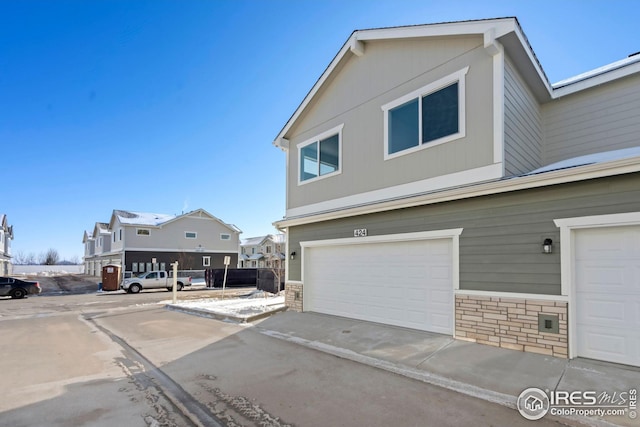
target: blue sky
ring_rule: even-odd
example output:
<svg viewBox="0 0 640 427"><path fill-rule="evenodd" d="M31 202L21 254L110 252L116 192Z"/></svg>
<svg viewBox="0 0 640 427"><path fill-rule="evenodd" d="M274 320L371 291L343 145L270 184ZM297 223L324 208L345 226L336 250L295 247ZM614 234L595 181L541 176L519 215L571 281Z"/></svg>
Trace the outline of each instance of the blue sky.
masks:
<svg viewBox="0 0 640 427"><path fill-rule="evenodd" d="M13 251L38 254L55 247L63 258L83 257L82 234L98 221L108 222L113 209L175 214L201 208L243 230L243 238L275 232L271 223L283 217L285 206L285 155L270 144L353 30L380 27L511 16L516 16L552 83L627 57L640 49L637 18L640 14L639 1L478 1L447 1L193 0L40 0L0 0L0 145L2 153L1 209L14 227Z"/></svg>

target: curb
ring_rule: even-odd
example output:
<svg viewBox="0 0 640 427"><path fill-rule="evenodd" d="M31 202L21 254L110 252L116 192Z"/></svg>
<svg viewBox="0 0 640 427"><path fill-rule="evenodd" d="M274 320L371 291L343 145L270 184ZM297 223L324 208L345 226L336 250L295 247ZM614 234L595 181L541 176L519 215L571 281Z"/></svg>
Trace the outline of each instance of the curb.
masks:
<svg viewBox="0 0 640 427"><path fill-rule="evenodd" d="M182 312L188 314L224 321L230 321L243 324L248 323L268 317L276 313L286 311L287 307L285 306L250 316L237 316L206 310L179 306L172 304L166 304L165 308L172 311Z"/></svg>

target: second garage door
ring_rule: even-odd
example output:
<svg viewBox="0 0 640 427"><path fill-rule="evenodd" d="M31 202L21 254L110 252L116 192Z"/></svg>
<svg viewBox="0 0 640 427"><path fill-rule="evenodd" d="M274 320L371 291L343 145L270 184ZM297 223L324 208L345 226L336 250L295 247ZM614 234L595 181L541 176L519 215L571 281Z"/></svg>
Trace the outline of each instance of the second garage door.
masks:
<svg viewBox="0 0 640 427"><path fill-rule="evenodd" d="M640 366L640 226L589 229L577 231L575 236L576 312L577 351L579 356L633 365Z"/></svg>
<svg viewBox="0 0 640 427"><path fill-rule="evenodd" d="M305 310L447 334L453 334L452 239L429 240L322 246L316 246L306 249L304 272L304 302Z"/></svg>

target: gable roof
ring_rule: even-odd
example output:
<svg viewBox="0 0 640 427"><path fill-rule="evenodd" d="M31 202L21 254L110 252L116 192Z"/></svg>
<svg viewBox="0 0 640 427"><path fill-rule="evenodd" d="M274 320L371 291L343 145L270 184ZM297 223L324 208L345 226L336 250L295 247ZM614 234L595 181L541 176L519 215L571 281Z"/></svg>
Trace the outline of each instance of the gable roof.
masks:
<svg viewBox="0 0 640 427"><path fill-rule="evenodd" d="M248 238L242 240L240 246L258 246L262 244L267 240L271 240L273 243L278 244L284 243L285 239L285 234L277 234L273 235L271 234L267 234L269 235Z"/></svg>
<svg viewBox="0 0 640 427"><path fill-rule="evenodd" d="M551 100L632 74L640 72L640 55L635 55L609 65L551 85L542 67L515 17L448 22L432 24L357 30L353 32L321 75L273 141L274 145L284 150L288 149L287 133L338 67L340 63L352 57L366 55L366 44L380 40L434 37L461 35L482 35L484 42L484 48L491 54L498 53L500 44L513 60L515 65L529 84L532 91L540 101Z"/></svg>
<svg viewBox="0 0 640 427"><path fill-rule="evenodd" d="M233 232L238 234L242 232L237 226L223 222L218 218L209 213L202 208L179 215L162 214L119 210L114 210L110 221L107 227L112 228L116 219L123 225L154 227L160 228L167 224L184 218L190 216L196 216L208 218L216 221L228 228Z"/></svg>

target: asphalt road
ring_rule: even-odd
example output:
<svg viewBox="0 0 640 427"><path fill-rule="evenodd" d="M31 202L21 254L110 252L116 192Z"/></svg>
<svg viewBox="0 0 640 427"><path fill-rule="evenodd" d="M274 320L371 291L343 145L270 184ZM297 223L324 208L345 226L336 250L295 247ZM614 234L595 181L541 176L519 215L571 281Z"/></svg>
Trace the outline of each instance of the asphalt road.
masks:
<svg viewBox="0 0 640 427"><path fill-rule="evenodd" d="M51 293L22 300L0 300L0 349L3 371L0 387L0 426L213 426L217 425L234 426L515 426L534 425L511 409L266 336L253 328L165 310L159 301L171 299L168 292L144 292L138 295L82 293L81 288L57 292L49 282ZM181 298L199 298L219 291L190 290L179 294ZM557 425L552 419L534 422L537 427Z"/></svg>

